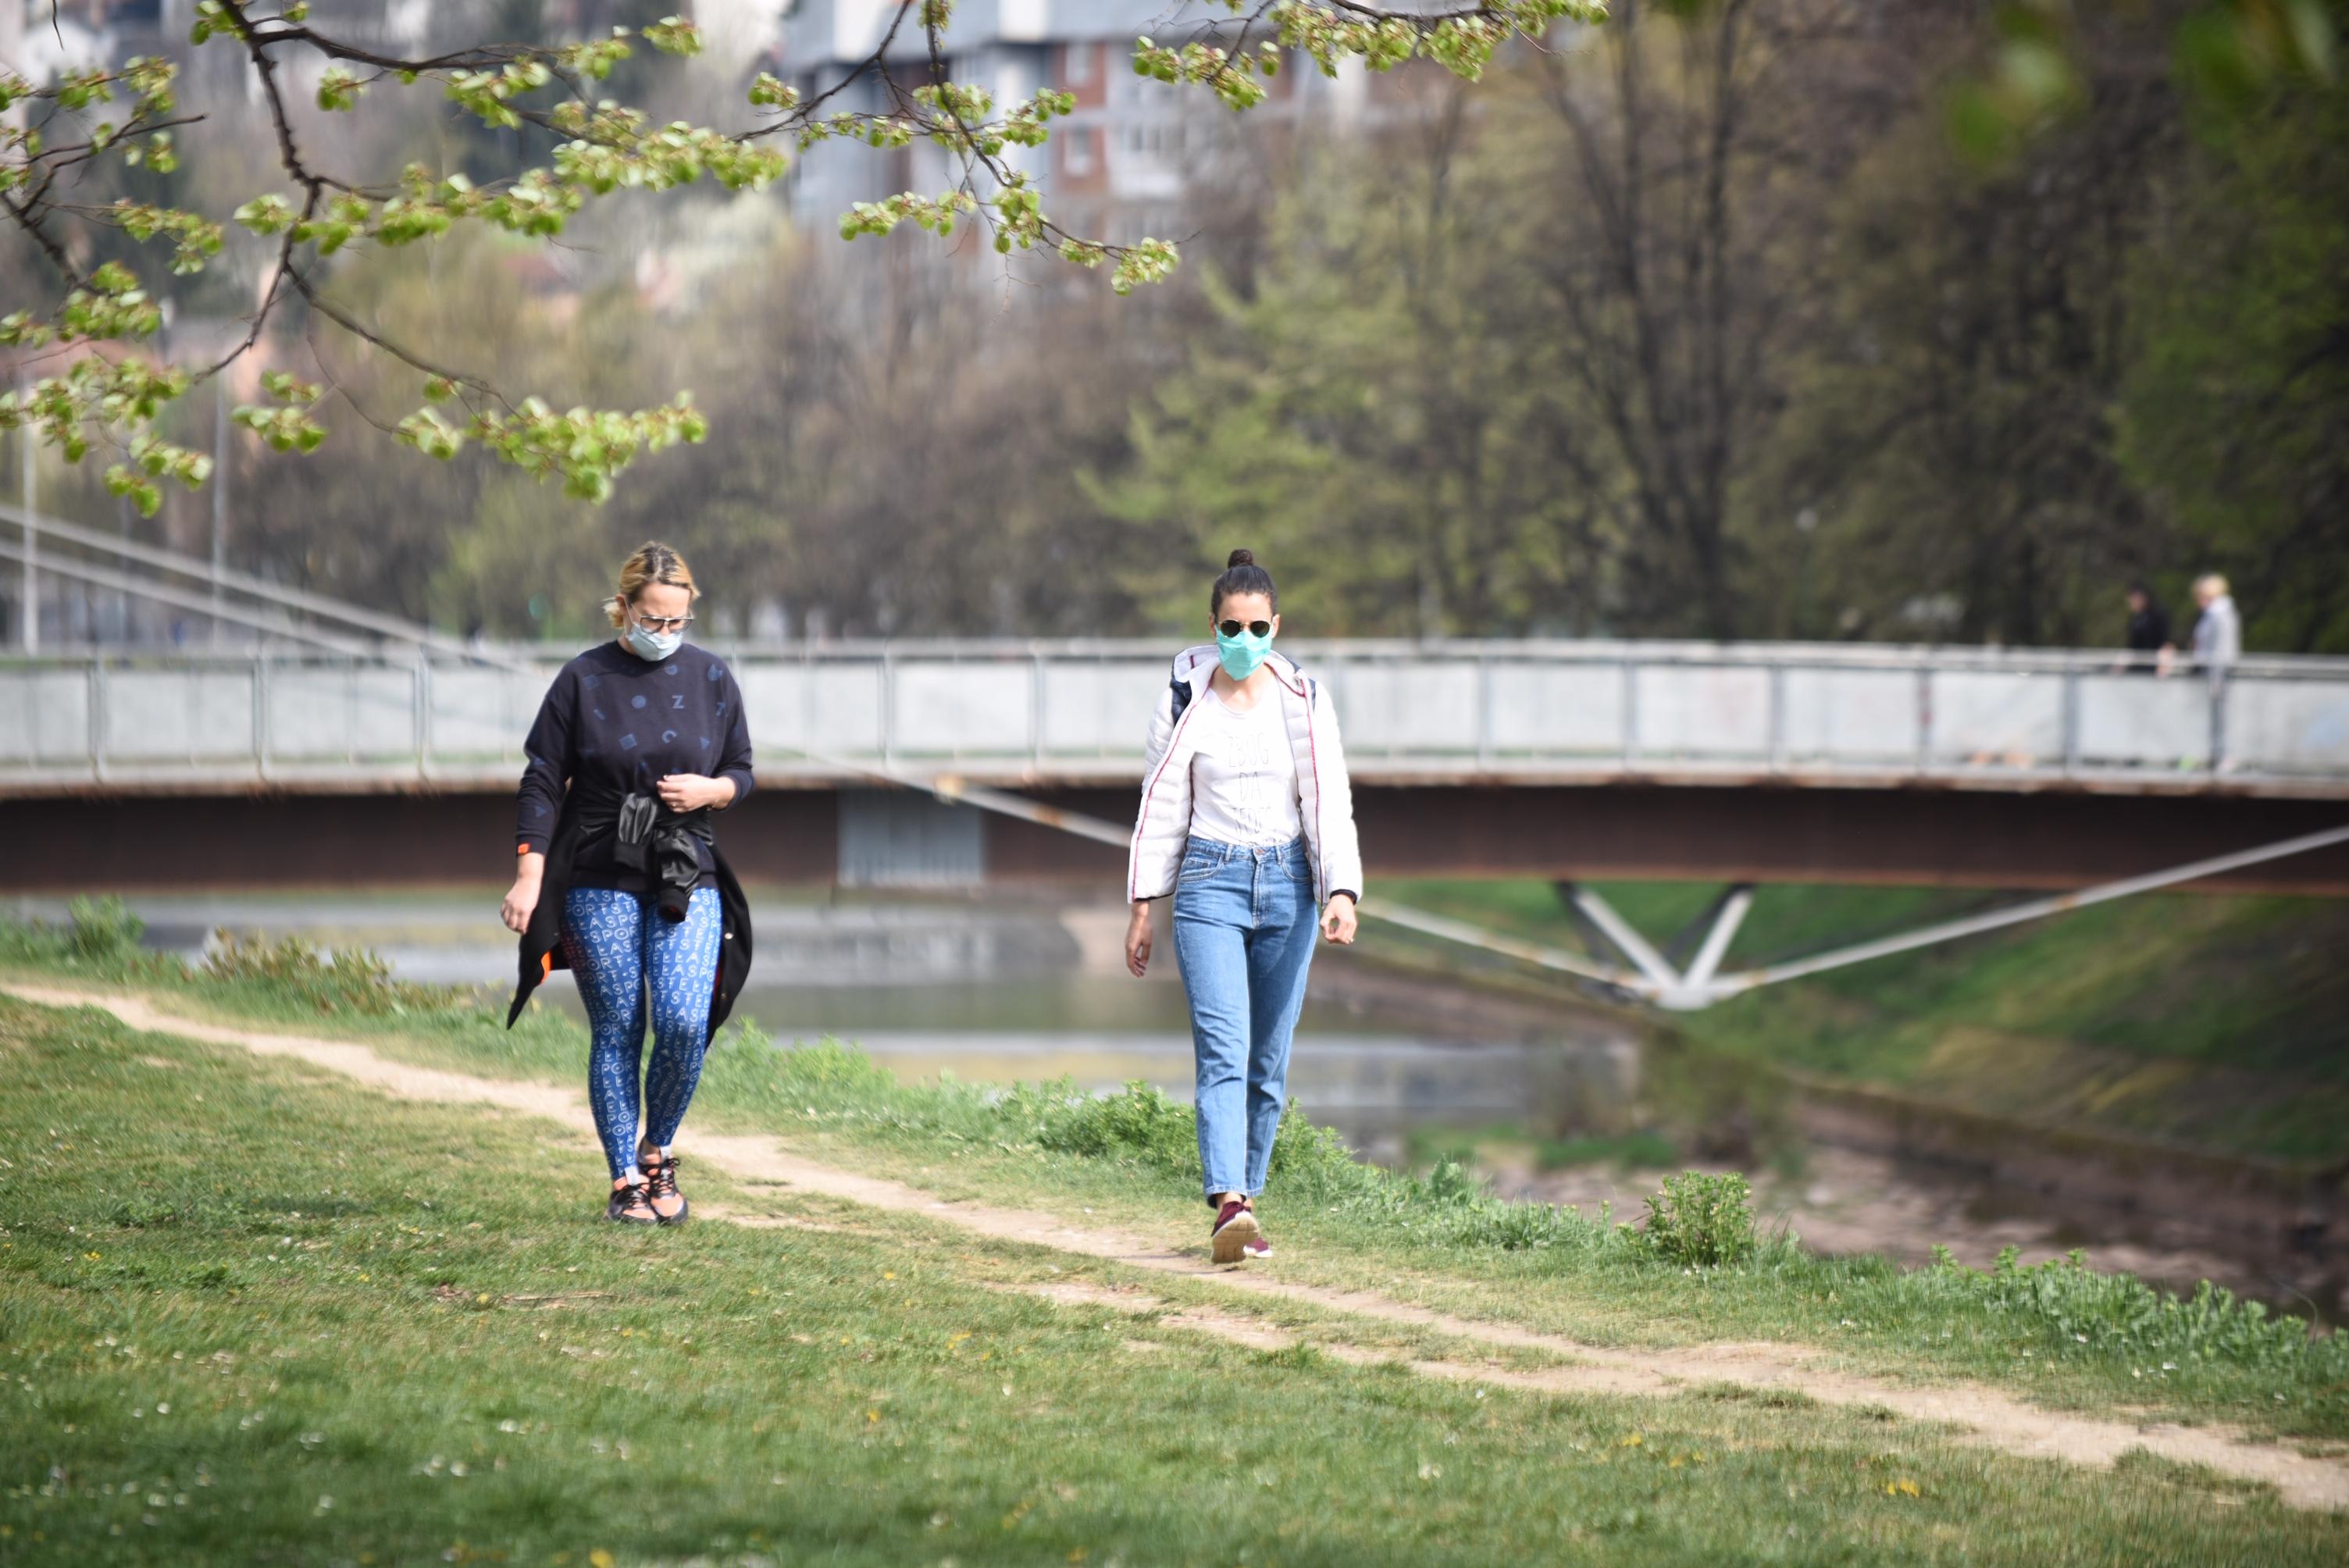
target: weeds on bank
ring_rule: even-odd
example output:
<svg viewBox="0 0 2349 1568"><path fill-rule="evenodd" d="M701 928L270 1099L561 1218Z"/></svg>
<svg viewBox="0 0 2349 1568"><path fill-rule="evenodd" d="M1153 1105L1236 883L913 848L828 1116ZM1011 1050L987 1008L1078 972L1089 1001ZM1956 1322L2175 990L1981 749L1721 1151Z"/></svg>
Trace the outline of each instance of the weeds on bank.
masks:
<svg viewBox="0 0 2349 1568"><path fill-rule="evenodd" d="M176 954L149 952L140 946L145 924L117 896L71 900L67 923L60 926L39 921L0 921L0 961L59 968L108 981L181 984L206 981L229 989L250 989L321 1014L349 1013L374 1017L419 1012L473 1013L471 995L460 988L424 985L393 979L387 961L367 949L336 949L324 953L298 937L271 942L222 928L202 965L192 969Z"/></svg>
<svg viewBox="0 0 2349 1568"><path fill-rule="evenodd" d="M2262 1414L2288 1430L2349 1433L2349 1336L2311 1337L2307 1324L2205 1283L2186 1297L2067 1259L2024 1268L2012 1251L1988 1271L1959 1266L1944 1251L1932 1266L1905 1271L1878 1257L1826 1259L1806 1253L1792 1234L1757 1235L1744 1178L1691 1173L1668 1180L1640 1224L1495 1196L1455 1159L1441 1158L1423 1175L1361 1163L1332 1130L1316 1126L1292 1102L1283 1116L1270 1161L1270 1191L1290 1212L1366 1253L1386 1253L1526 1284L1547 1277L1607 1280L1643 1295L1680 1277L1733 1294L1741 1312L1816 1324L1822 1305L1845 1330L1906 1352L1960 1337L2023 1370L2062 1365L2180 1399L2270 1405ZM786 1050L746 1025L722 1034L704 1067L704 1096L779 1129L810 1122L854 1140L959 1150L984 1158L1055 1156L1136 1175L1152 1191L1192 1190L1197 1181L1196 1127L1191 1108L1141 1082L1108 1097L1084 1094L1069 1082L999 1087L951 1080L906 1086L859 1050L832 1042ZM0 961L107 979L177 985L242 1006L399 1020L464 1042L469 1057L503 1044L497 1060L511 1069L543 1073L573 1044L571 1026L550 1014L519 1036L502 1032L503 1010L460 989L400 984L367 954L320 954L297 940L269 945L224 939L203 967L138 950L139 924L113 900L79 903L68 927L0 921Z"/></svg>
<svg viewBox="0 0 2349 1568"><path fill-rule="evenodd" d="M1692 1266L1713 1267L1743 1262L1755 1252L1756 1243L1749 1184L1743 1175L1690 1171L1665 1179L1661 1191L1649 1199L1644 1237L1648 1246L1664 1260Z"/></svg>

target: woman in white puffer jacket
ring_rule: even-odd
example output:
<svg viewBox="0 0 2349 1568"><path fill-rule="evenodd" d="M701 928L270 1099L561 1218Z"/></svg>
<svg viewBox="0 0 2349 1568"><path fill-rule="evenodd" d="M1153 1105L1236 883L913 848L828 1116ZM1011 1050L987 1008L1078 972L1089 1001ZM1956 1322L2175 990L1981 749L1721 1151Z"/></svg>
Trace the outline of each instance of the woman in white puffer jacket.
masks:
<svg viewBox="0 0 2349 1568"><path fill-rule="evenodd" d="M1145 974L1153 945L1151 901L1173 893L1175 947L1192 1018L1196 1069L1196 1119L1214 1261L1232 1264L1272 1251L1255 1212L1284 1105L1287 1064L1317 934L1340 945L1353 943L1362 878L1349 781L1334 713L1324 690L1270 646L1280 623L1272 577L1240 549L1210 591L1215 643L1179 654L1152 725L1129 863L1127 964L1137 977Z"/></svg>

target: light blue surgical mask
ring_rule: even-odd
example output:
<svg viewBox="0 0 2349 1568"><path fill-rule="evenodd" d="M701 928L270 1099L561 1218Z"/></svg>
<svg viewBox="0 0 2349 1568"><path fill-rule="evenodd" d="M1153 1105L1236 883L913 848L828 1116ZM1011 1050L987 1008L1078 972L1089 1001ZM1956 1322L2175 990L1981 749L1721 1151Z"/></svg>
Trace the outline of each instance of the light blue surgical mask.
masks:
<svg viewBox="0 0 2349 1568"><path fill-rule="evenodd" d="M1274 635L1269 633L1260 636L1245 630L1236 636L1226 635L1219 628L1216 634L1218 655L1222 668L1234 681L1245 681L1257 669L1270 650Z"/></svg>
<svg viewBox="0 0 2349 1568"><path fill-rule="evenodd" d="M623 639L630 650L641 657L653 662L665 661L677 652L683 640L683 631L656 634L631 621L626 630Z"/></svg>

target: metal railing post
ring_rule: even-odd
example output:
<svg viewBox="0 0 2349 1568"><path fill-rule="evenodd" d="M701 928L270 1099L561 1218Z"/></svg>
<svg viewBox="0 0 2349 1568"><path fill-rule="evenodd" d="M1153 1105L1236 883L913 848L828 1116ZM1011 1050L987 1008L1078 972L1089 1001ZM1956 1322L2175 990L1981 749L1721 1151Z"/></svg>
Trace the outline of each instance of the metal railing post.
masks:
<svg viewBox="0 0 2349 1568"><path fill-rule="evenodd" d="M1637 665L1634 659L1627 656L1622 665L1622 737L1621 756L1622 765L1627 771L1637 766L1640 749Z"/></svg>
<svg viewBox="0 0 2349 1568"><path fill-rule="evenodd" d="M1769 669L1768 699L1768 727L1769 770L1781 775L1787 771L1789 744L1787 733L1787 668L1782 664L1774 662Z"/></svg>
<svg viewBox="0 0 2349 1568"><path fill-rule="evenodd" d="M1488 649L1480 645L1476 665L1477 696L1475 719L1475 755L1480 769L1489 770L1494 758L1494 696L1492 665Z"/></svg>
<svg viewBox="0 0 2349 1568"><path fill-rule="evenodd" d="M2081 766L2081 734L2082 674L2077 668L2067 668L2062 673L2061 732L2061 769L2067 778L2075 774Z"/></svg>
<svg viewBox="0 0 2349 1568"><path fill-rule="evenodd" d="M419 779L429 779L430 774L431 724L431 693L429 652L420 647L417 650L412 688L412 729Z"/></svg>
<svg viewBox="0 0 2349 1568"><path fill-rule="evenodd" d="M2226 713L2232 672L2221 665L2213 670L2209 678L2209 771L2215 775L2226 769Z"/></svg>
<svg viewBox="0 0 2349 1568"><path fill-rule="evenodd" d="M28 663L25 671L28 753L32 766L37 771L43 760L41 687L38 670Z"/></svg>
<svg viewBox="0 0 2349 1568"><path fill-rule="evenodd" d="M264 782L269 777L270 726L272 698L271 665L265 643L254 658L254 699L253 733L256 777Z"/></svg>
<svg viewBox="0 0 2349 1568"><path fill-rule="evenodd" d="M1031 765L1036 772L1042 773L1046 759L1045 726L1046 718L1046 656L1041 648L1031 645L1030 697L1031 747Z"/></svg>
<svg viewBox="0 0 2349 1568"><path fill-rule="evenodd" d="M819 667L811 646L803 644L801 655L802 678L799 684L801 701L801 734L812 748L829 749L829 741L818 734L816 724L816 689ZM804 758L800 764L804 771Z"/></svg>
<svg viewBox="0 0 2349 1568"><path fill-rule="evenodd" d="M877 667L880 686L879 702L881 719L881 754L885 768L895 766L895 685L893 655L885 648L880 656Z"/></svg>
<svg viewBox="0 0 2349 1568"><path fill-rule="evenodd" d="M106 779L107 680L105 654L101 651L94 654L89 666L88 704L90 759L93 777L101 783Z"/></svg>
<svg viewBox="0 0 2349 1568"><path fill-rule="evenodd" d="M1920 775L1928 772L1930 763L1933 723L1932 673L1930 667L1920 665L1916 674L1917 731L1915 769Z"/></svg>

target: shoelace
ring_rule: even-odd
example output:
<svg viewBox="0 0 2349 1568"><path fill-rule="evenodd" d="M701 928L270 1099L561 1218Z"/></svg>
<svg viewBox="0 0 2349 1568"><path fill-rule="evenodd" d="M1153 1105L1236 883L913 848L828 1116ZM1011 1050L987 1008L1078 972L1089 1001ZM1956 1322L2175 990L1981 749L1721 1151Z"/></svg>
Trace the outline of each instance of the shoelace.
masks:
<svg viewBox="0 0 2349 1568"><path fill-rule="evenodd" d="M647 1172L648 1181L648 1199L673 1198L678 1196L676 1176L677 1159L672 1156L660 1161Z"/></svg>

